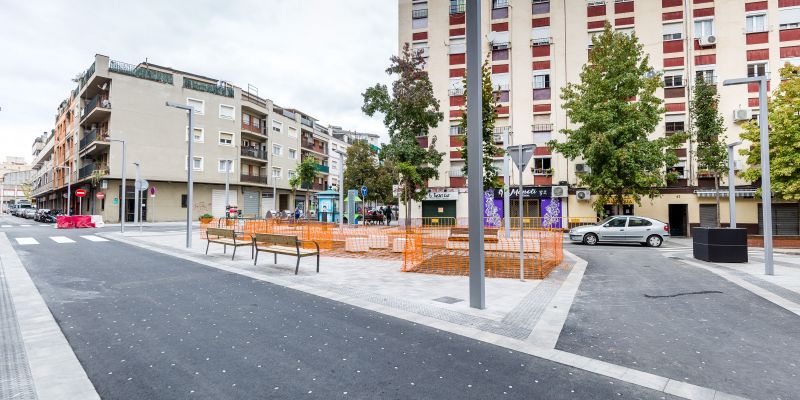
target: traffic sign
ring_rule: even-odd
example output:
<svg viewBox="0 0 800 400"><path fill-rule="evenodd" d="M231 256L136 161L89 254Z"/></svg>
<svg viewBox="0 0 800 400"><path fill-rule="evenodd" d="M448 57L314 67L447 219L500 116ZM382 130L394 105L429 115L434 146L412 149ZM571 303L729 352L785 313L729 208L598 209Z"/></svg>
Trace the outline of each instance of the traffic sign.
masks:
<svg viewBox="0 0 800 400"><path fill-rule="evenodd" d="M75 195L78 197L85 197L87 193L86 190L82 189L78 189L75 191Z"/></svg>
<svg viewBox="0 0 800 400"><path fill-rule="evenodd" d="M103 192L99 192L96 194L96 198L100 200L104 199L105 195Z"/></svg>
<svg viewBox="0 0 800 400"><path fill-rule="evenodd" d="M135 181L135 190L142 191L146 190L149 186L149 182L144 179L140 179Z"/></svg>
<svg viewBox="0 0 800 400"><path fill-rule="evenodd" d="M366 198L367 194L367 190L368 191L366 186L362 186L361 189L362 198Z"/></svg>

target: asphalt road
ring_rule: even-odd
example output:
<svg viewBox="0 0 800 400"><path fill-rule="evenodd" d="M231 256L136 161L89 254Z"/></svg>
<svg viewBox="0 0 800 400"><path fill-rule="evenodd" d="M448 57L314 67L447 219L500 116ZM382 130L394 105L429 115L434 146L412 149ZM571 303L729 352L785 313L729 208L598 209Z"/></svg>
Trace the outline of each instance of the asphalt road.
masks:
<svg viewBox="0 0 800 400"><path fill-rule="evenodd" d="M548 361L344 304L113 241L92 241L81 236L91 235L96 230L57 230L40 226L20 227L18 219L0 218L0 224L15 224L0 231L6 232L100 395L105 399L248 399L252 398L389 399L485 399L494 398L539 399L663 399L669 396ZM20 245L16 238L32 238L40 244ZM51 236L63 236L75 242L56 243Z"/></svg>
<svg viewBox="0 0 800 400"><path fill-rule="evenodd" d="M588 261L587 269L578 293L556 347L563 350L687 382L757 399L800 399L800 318L793 314L711 273L666 257L667 253L637 245L565 245L565 248Z"/></svg>

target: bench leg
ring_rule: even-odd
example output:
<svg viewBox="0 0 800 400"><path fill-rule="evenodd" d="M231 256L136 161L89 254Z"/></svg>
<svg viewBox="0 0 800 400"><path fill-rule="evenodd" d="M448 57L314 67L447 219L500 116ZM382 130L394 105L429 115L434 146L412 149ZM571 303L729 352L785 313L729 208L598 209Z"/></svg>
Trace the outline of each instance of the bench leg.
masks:
<svg viewBox="0 0 800 400"><path fill-rule="evenodd" d="M317 259L316 272L319 273L320 254L318 253L316 257L317 257Z"/></svg>
<svg viewBox="0 0 800 400"><path fill-rule="evenodd" d="M233 246L232 260L234 260L235 256L235 253L238 246Z"/></svg>
<svg viewBox="0 0 800 400"><path fill-rule="evenodd" d="M227 247L228 246L224 244L224 254L226 254Z"/></svg>
<svg viewBox="0 0 800 400"><path fill-rule="evenodd" d="M296 275L298 274L300 261L301 258L299 257L297 257L296 267L295 274Z"/></svg>
<svg viewBox="0 0 800 400"><path fill-rule="evenodd" d="M277 253L274 253L274 263L277 264Z"/></svg>
<svg viewBox="0 0 800 400"><path fill-rule="evenodd" d="M258 254L259 253L257 249L255 251L254 265L253 263L254 267L255 266L257 262Z"/></svg>
<svg viewBox="0 0 800 400"><path fill-rule="evenodd" d="M206 250L205 254L207 255L208 254L208 250L210 245L210 241L208 241Z"/></svg>

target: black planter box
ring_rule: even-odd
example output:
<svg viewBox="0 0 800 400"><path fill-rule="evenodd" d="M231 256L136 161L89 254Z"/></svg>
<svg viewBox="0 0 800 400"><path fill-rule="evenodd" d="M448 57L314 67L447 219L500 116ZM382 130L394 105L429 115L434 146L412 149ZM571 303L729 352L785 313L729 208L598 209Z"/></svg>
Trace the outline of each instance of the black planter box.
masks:
<svg viewBox="0 0 800 400"><path fill-rule="evenodd" d="M694 227L691 232L693 239L693 257L699 260L714 262L737 263L748 263L747 230L743 228L708 228Z"/></svg>

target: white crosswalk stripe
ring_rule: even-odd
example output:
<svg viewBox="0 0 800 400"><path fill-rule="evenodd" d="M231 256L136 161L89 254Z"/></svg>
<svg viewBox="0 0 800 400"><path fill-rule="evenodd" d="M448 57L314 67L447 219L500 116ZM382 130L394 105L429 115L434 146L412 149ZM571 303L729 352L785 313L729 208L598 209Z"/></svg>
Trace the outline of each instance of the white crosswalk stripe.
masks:
<svg viewBox="0 0 800 400"><path fill-rule="evenodd" d="M5 228L9 228L14 226L11 225L0 225L0 227Z"/></svg>
<svg viewBox="0 0 800 400"><path fill-rule="evenodd" d="M32 225L28 224L22 224L18 226L22 227L29 227Z"/></svg>
<svg viewBox="0 0 800 400"><path fill-rule="evenodd" d="M75 241L67 237L63 236L54 236L49 238L57 243L75 243Z"/></svg>
<svg viewBox="0 0 800 400"><path fill-rule="evenodd" d="M93 242L105 242L109 240L107 239L103 238L93 235L82 235L84 236L80 236L83 238Z"/></svg>
<svg viewBox="0 0 800 400"><path fill-rule="evenodd" d="M35 239L31 237L26 237L24 238L16 238L17 243L21 245L32 245L39 244L39 242Z"/></svg>

